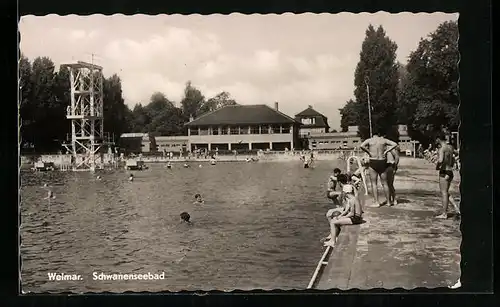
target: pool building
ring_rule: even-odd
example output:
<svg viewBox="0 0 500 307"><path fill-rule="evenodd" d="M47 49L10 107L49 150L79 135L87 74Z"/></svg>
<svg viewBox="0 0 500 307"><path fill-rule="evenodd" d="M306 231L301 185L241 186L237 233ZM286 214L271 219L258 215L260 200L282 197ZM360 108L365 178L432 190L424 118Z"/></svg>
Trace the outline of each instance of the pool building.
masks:
<svg viewBox="0 0 500 307"><path fill-rule="evenodd" d="M199 149L226 151L236 150L241 151L269 150L280 151L295 149L325 150L348 149L359 147L362 141L358 134L358 126L349 126L346 132L331 132L327 117L315 110L311 106L299 113L293 118L279 111L278 104L276 101L274 108L264 104L252 105L230 105L202 115L196 118L191 118L189 122L185 124L187 134L183 136L159 136L153 137L146 134L123 134L120 143L125 147L127 152L147 152L174 153L192 151ZM414 151L415 145L409 136L406 125L398 125L400 151Z"/></svg>
<svg viewBox="0 0 500 307"><path fill-rule="evenodd" d="M232 105L224 107L191 120L185 124L187 128L190 149L225 150L237 150L241 151L250 150L283 150L295 148L299 145L299 130L301 123L279 111L277 101L273 108L263 104L255 105Z"/></svg>

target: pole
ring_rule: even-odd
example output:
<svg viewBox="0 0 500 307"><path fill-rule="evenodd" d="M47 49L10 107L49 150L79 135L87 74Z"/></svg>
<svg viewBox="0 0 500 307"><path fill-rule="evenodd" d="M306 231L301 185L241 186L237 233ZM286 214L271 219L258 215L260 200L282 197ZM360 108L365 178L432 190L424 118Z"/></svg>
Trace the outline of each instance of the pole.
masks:
<svg viewBox="0 0 500 307"><path fill-rule="evenodd" d="M367 95L368 107L369 123L370 133L370 137L374 136L373 135L372 130L371 110L370 95L369 89L368 78L366 75L365 80L365 82L367 90Z"/></svg>

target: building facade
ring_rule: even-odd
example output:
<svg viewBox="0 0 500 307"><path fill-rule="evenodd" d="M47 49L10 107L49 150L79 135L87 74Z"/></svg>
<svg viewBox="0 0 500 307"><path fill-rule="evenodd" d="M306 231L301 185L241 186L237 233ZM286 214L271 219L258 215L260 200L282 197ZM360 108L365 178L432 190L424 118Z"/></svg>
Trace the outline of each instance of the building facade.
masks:
<svg viewBox="0 0 500 307"><path fill-rule="evenodd" d="M316 134L327 133L329 132L328 118L315 110L309 104L308 108L299 113L295 115L295 120L302 124L299 133L300 137L304 138L312 134Z"/></svg>
<svg viewBox="0 0 500 307"><path fill-rule="evenodd" d="M132 153L137 154L143 152L148 152L155 151L155 138L146 133L123 133L120 137L119 143L118 144L121 150L127 154Z"/></svg>
<svg viewBox="0 0 500 307"><path fill-rule="evenodd" d="M308 138L309 149L326 150L339 149L346 149L358 147L361 143L361 139L358 135L358 126L349 126L347 132L316 133L311 133Z"/></svg>
<svg viewBox="0 0 500 307"><path fill-rule="evenodd" d="M308 137L309 149L327 150L330 149L349 149L358 147L362 141L358 134L358 126L349 126L347 132L318 133L310 133ZM407 150L414 151L414 141L409 137L406 125L398 125L399 139L398 145L401 152L406 152Z"/></svg>
<svg viewBox="0 0 500 307"><path fill-rule="evenodd" d="M408 134L408 132L407 125L398 125L399 140L398 144L401 152L405 152L408 150L413 152L415 150L414 145L415 141L412 140Z"/></svg>
<svg viewBox="0 0 500 307"><path fill-rule="evenodd" d="M227 106L209 113L203 115L187 123L189 146L191 150L199 149L216 150L282 150L295 148L299 143L299 133L300 123L288 116L280 112L278 108L278 103L274 103L276 107L272 108L266 105L237 105Z"/></svg>
<svg viewBox="0 0 500 307"><path fill-rule="evenodd" d="M186 152L189 148L189 140L187 136L155 136L156 148L157 151L166 153L173 152Z"/></svg>

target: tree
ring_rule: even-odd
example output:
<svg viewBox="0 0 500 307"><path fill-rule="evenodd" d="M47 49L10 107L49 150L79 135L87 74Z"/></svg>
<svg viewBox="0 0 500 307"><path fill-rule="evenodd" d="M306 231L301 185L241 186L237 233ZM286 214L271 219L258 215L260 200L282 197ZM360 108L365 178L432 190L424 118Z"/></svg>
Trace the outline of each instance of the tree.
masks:
<svg viewBox="0 0 500 307"><path fill-rule="evenodd" d="M55 85L55 80L54 63L47 57L38 57L33 61L32 68L32 94L30 102L31 106L33 125L33 130L32 141L39 152L50 151L60 147L56 142L58 133L57 126L53 122L59 120L56 116L58 106L56 98L53 92Z"/></svg>
<svg viewBox="0 0 500 307"><path fill-rule="evenodd" d="M235 100L230 98L230 94L227 92L223 91L215 96L206 101L206 102L202 107L200 111L201 111L201 113L211 112L226 106L232 105L236 105L237 104Z"/></svg>
<svg viewBox="0 0 500 307"><path fill-rule="evenodd" d="M339 109L341 117L341 131L344 132L348 131L348 127L351 126L357 126L358 120L358 106L355 101L351 99L347 101L347 102L343 108Z"/></svg>
<svg viewBox="0 0 500 307"><path fill-rule="evenodd" d="M184 129L183 125L185 120L182 114L182 110L174 106L174 103L170 102L163 93L157 92L152 95L150 103L144 108L150 121L145 128L147 132L153 135L179 135L183 133Z"/></svg>
<svg viewBox="0 0 500 307"><path fill-rule="evenodd" d="M398 139L396 124L395 105L397 97L397 89L399 80L398 71L398 65L396 61L396 54L397 46L386 34L382 26L380 25L376 31L371 24L366 31L366 36L360 54L360 58L355 71L354 90L357 114L357 121L360 136L363 140L370 136L367 90L368 83L370 97L372 125L373 129L387 134L387 137L394 140Z"/></svg>
<svg viewBox="0 0 500 307"><path fill-rule="evenodd" d="M404 108L404 113L408 119L410 136L426 145L433 137L435 132L443 129L452 130L458 129L459 121L458 104L459 106L458 85L459 74L458 67L459 56L458 45L458 23L454 21L448 21L439 25L436 31L429 34L427 38L421 40L416 50L410 54L409 61L407 66L408 78L401 91L400 96L401 104Z"/></svg>
<svg viewBox="0 0 500 307"><path fill-rule="evenodd" d="M104 131L114 135L115 137L115 141L118 141L120 135L130 128L128 122L127 124L128 111L123 99L121 81L120 77L115 74L110 77L103 80L103 87L104 102L103 106L104 112Z"/></svg>
<svg viewBox="0 0 500 307"><path fill-rule="evenodd" d="M409 125L410 121L409 117L406 113L406 111L402 97L403 90L406 85L409 81L409 77L407 69L405 65L398 63L398 72L399 80L398 84L396 104L395 108L396 116L397 123L400 124Z"/></svg>
<svg viewBox="0 0 500 307"><path fill-rule="evenodd" d="M33 81L32 78L32 69L31 64L28 58L21 54L19 62L19 108L21 141L21 148L27 147L33 145L34 139L34 106L32 102Z"/></svg>
<svg viewBox="0 0 500 307"><path fill-rule="evenodd" d="M202 107L205 103L205 98L197 88L192 85L191 81L187 81L184 93L184 97L181 102L182 111L185 118L188 119L192 116L196 117L202 113Z"/></svg>
<svg viewBox="0 0 500 307"><path fill-rule="evenodd" d="M130 111L131 115L130 127L131 131L135 133L146 133L147 131L147 126L151 121L151 120L147 112L144 107L140 104L136 104L131 112Z"/></svg>

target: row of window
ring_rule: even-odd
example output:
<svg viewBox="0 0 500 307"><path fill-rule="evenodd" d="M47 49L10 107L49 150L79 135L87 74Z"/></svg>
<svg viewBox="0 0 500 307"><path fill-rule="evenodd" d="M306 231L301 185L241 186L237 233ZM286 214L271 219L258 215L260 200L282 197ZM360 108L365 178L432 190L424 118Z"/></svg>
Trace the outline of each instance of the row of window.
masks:
<svg viewBox="0 0 500 307"><path fill-rule="evenodd" d="M156 146L163 147L167 147L165 148L172 147L177 147L186 146L186 144L159 144Z"/></svg>
<svg viewBox="0 0 500 307"><path fill-rule="evenodd" d="M349 142L347 141L341 141L338 140L334 141L318 141L317 144L323 145L321 144L346 144ZM352 143L356 144L360 141L358 140L352 140ZM317 142L313 141L313 143L315 143Z"/></svg>
<svg viewBox="0 0 500 307"><path fill-rule="evenodd" d="M287 134L291 133L290 127L286 126L249 126L237 127L224 127L202 128L190 128L190 135L233 135L256 134Z"/></svg>

